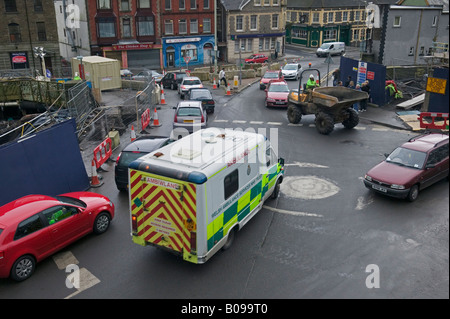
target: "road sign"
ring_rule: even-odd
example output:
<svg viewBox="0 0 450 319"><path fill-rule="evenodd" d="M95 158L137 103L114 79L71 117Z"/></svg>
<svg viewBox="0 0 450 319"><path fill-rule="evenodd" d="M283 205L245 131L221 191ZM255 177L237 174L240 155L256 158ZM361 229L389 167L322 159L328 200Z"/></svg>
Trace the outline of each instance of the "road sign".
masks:
<svg viewBox="0 0 450 319"><path fill-rule="evenodd" d="M186 64L188 64L191 58L190 56L184 56L184 61L185 59Z"/></svg>
<svg viewBox="0 0 450 319"><path fill-rule="evenodd" d="M360 61L358 64L358 68L357 83L361 84L366 81L367 71L367 63L365 62Z"/></svg>

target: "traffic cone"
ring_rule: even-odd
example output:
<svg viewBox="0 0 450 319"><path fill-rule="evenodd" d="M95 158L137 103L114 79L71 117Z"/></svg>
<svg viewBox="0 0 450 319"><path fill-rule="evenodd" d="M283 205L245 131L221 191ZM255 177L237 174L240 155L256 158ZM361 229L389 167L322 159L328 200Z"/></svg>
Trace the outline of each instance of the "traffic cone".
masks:
<svg viewBox="0 0 450 319"><path fill-rule="evenodd" d="M227 88L226 95L231 95L230 85L228 84Z"/></svg>
<svg viewBox="0 0 450 319"><path fill-rule="evenodd" d="M162 125L159 121L158 114L157 115L157 110L155 107L153 118L153 126L154 126L158 127Z"/></svg>
<svg viewBox="0 0 450 319"><path fill-rule="evenodd" d="M214 76L213 89L217 89L217 86L215 77Z"/></svg>
<svg viewBox="0 0 450 319"><path fill-rule="evenodd" d="M161 99L160 104L164 105L166 104L165 99L164 91L161 89Z"/></svg>
<svg viewBox="0 0 450 319"><path fill-rule="evenodd" d="M93 187L99 187L104 184L103 183L102 181L101 183L98 177L96 168L94 160L92 160L91 177L91 181L90 186Z"/></svg>
<svg viewBox="0 0 450 319"><path fill-rule="evenodd" d="M132 141L136 140L136 134L134 129L134 125L132 125L131 130L131 141L134 142Z"/></svg>

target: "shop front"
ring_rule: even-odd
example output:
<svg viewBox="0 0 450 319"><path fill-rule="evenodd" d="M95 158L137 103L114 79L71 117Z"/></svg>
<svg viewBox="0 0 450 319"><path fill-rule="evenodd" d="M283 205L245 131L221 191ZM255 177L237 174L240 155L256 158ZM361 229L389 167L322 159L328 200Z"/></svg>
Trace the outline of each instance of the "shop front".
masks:
<svg viewBox="0 0 450 319"><path fill-rule="evenodd" d="M161 44L153 44L137 43L135 44L116 44L109 47L103 47L103 52L105 57L116 59L120 61L122 69L131 69L136 70L145 69L162 70L161 48L162 48Z"/></svg>
<svg viewBox="0 0 450 319"><path fill-rule="evenodd" d="M213 63L214 61L210 54L213 52L214 42L214 36L193 36L191 37L168 37L162 39L163 62L165 68L186 68L192 65L200 65Z"/></svg>

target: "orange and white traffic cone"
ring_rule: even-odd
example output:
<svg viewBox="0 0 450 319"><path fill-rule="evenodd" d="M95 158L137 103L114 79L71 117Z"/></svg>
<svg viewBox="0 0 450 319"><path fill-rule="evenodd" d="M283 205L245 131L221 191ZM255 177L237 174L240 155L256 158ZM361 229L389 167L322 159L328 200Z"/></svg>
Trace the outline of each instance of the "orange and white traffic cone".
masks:
<svg viewBox="0 0 450 319"><path fill-rule="evenodd" d="M154 126L158 127L162 125L159 121L158 114L157 115L157 110L155 107L153 118L153 126Z"/></svg>
<svg viewBox="0 0 450 319"><path fill-rule="evenodd" d="M166 104L165 99L164 91L161 89L161 99L160 104L164 105Z"/></svg>
<svg viewBox="0 0 450 319"><path fill-rule="evenodd" d="M90 186L93 187L99 187L103 185L103 182L100 182L100 181L98 177L96 168L94 160L92 160L91 178L91 181Z"/></svg>
<svg viewBox="0 0 450 319"><path fill-rule="evenodd" d="M227 87L226 95L231 95L231 91L229 83Z"/></svg>
<svg viewBox="0 0 450 319"><path fill-rule="evenodd" d="M132 143L135 139L136 141L136 134L134 129L134 125L132 125L131 128L131 141Z"/></svg>
<svg viewBox="0 0 450 319"><path fill-rule="evenodd" d="M214 76L213 89L217 89L217 86L215 77Z"/></svg>

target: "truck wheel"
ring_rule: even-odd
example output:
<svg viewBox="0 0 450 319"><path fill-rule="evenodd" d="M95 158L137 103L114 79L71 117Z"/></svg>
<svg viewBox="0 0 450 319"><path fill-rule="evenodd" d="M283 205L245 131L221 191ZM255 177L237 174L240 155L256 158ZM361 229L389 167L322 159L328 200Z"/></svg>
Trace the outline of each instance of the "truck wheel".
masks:
<svg viewBox="0 0 450 319"><path fill-rule="evenodd" d="M329 134L333 131L334 127L334 123L333 118L329 115L323 112L319 112L316 116L315 121L316 128L320 134L328 135Z"/></svg>
<svg viewBox="0 0 450 319"><path fill-rule="evenodd" d="M290 123L297 124L301 121L302 115L301 111L300 110L297 106L291 105L289 105L288 108L287 113L288 119Z"/></svg>
<svg viewBox="0 0 450 319"><path fill-rule="evenodd" d="M355 109L349 108L345 111L348 113L348 118L343 121L342 123L345 128L350 129L351 129L357 126L359 122L359 116Z"/></svg>

